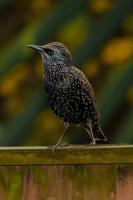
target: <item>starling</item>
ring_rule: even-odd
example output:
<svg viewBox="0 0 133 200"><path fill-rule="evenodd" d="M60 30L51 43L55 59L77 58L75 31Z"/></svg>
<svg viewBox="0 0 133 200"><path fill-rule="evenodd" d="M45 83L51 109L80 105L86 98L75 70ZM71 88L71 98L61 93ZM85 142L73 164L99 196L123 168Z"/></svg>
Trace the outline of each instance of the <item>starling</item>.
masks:
<svg viewBox="0 0 133 200"><path fill-rule="evenodd" d="M64 44L56 42L52 42L43 46L33 45L28 45L28 47L32 48L38 51L41 55L43 63L45 67L45 73L44 77L45 87L49 102L51 107L55 113L64 123L64 130L58 142L52 147L55 148L63 146L62 138L67 130L69 128L70 124L83 125L91 140L91 145L95 145L97 141L101 140L106 141L107 139L100 127L100 117L97 108L93 91L92 87L90 83L82 72L77 68L72 65L72 57L70 52ZM101 137L94 137L96 136L103 136Z"/></svg>

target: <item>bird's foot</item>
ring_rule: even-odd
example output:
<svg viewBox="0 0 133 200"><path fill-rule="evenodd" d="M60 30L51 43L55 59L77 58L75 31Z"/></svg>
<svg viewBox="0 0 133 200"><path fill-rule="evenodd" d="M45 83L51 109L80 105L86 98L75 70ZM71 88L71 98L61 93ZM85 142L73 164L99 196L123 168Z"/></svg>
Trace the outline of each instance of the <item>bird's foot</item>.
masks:
<svg viewBox="0 0 133 200"><path fill-rule="evenodd" d="M96 144L96 139L94 139L89 145L95 146Z"/></svg>
<svg viewBox="0 0 133 200"><path fill-rule="evenodd" d="M107 140L107 138L95 138L95 141L101 141L106 142Z"/></svg>
<svg viewBox="0 0 133 200"><path fill-rule="evenodd" d="M57 142L59 143L57 143L54 145L52 145L48 146L48 148L53 150L54 151L56 149L67 146L67 142L63 143Z"/></svg>
<svg viewBox="0 0 133 200"><path fill-rule="evenodd" d="M63 143L62 144L61 142L60 147L64 147L68 145L68 143L66 142Z"/></svg>
<svg viewBox="0 0 133 200"><path fill-rule="evenodd" d="M96 140L94 139L93 141L89 143L85 143L85 145L90 146L95 146L96 144Z"/></svg>
<svg viewBox="0 0 133 200"><path fill-rule="evenodd" d="M103 140L104 142L108 142L106 141L109 139L105 138Z"/></svg>

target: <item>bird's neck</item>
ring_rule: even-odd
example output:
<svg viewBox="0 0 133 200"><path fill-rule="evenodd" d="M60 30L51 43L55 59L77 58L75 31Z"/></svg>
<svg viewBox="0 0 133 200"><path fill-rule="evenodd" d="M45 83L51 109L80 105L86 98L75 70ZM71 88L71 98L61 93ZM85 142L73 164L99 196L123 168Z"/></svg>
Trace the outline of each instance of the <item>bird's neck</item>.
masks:
<svg viewBox="0 0 133 200"><path fill-rule="evenodd" d="M69 71L69 67L65 65L64 66L62 65L57 64L53 63L54 64L45 64L45 75L46 75L45 77L46 81L51 81L57 83L55 82L60 82L65 77Z"/></svg>

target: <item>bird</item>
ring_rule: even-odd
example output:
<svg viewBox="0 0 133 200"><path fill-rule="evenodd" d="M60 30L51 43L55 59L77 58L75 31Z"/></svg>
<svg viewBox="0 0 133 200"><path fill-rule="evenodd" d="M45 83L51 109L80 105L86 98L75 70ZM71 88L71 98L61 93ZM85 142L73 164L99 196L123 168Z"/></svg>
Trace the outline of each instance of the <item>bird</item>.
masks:
<svg viewBox="0 0 133 200"><path fill-rule="evenodd" d="M49 102L50 106L54 112L60 119L64 124L64 129L58 141L55 145L52 145L52 148L55 149L59 147L62 147L66 145L66 143L63 143L63 137L69 127L73 124L78 125L82 125L86 131L91 141L90 145L96 145L97 141L101 141L106 142L107 138L103 132L100 126L100 115L96 104L96 100L94 94L93 89L89 81L86 77L84 73L72 64L72 57L71 53L67 47L63 43L57 42L51 42L42 46L40 45L26 45L29 47L37 51L41 55L44 68L44 83L46 92Z"/></svg>

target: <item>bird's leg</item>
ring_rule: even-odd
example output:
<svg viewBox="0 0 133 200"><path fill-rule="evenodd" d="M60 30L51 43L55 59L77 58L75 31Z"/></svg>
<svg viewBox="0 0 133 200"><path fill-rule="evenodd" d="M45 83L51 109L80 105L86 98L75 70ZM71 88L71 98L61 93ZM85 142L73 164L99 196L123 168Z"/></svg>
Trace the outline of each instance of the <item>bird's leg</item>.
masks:
<svg viewBox="0 0 133 200"><path fill-rule="evenodd" d="M101 140L105 142L107 141L107 138L100 127L99 126L100 133L100 135L101 133L104 138L103 139L99 138L94 138L97 140L95 141L100 141Z"/></svg>
<svg viewBox="0 0 133 200"><path fill-rule="evenodd" d="M100 134L104 137L102 138L97 138L99 137L95 138L95 141L101 141L106 142L107 140L107 138L100 127L99 125L99 134Z"/></svg>
<svg viewBox="0 0 133 200"><path fill-rule="evenodd" d="M92 145L96 145L96 138L95 140L94 135L92 129L91 122L90 122L86 124L85 125L85 129L92 141L90 144Z"/></svg>
<svg viewBox="0 0 133 200"><path fill-rule="evenodd" d="M90 137L92 141L90 144L92 145L96 145L96 139L95 139L92 131L90 127L84 129L86 130L86 131Z"/></svg>
<svg viewBox="0 0 133 200"><path fill-rule="evenodd" d="M50 147L50 148L55 149L59 147L62 147L67 145L67 143L62 143L62 140L65 133L68 129L70 125L69 123L64 123L64 129L62 134L58 141L55 145L51 146Z"/></svg>
<svg viewBox="0 0 133 200"><path fill-rule="evenodd" d="M62 146L61 147L66 145L66 143L63 143L62 139L63 141L63 137L65 133L68 129L70 125L68 124L70 123L64 123L64 128L63 132L56 145L58 146Z"/></svg>

